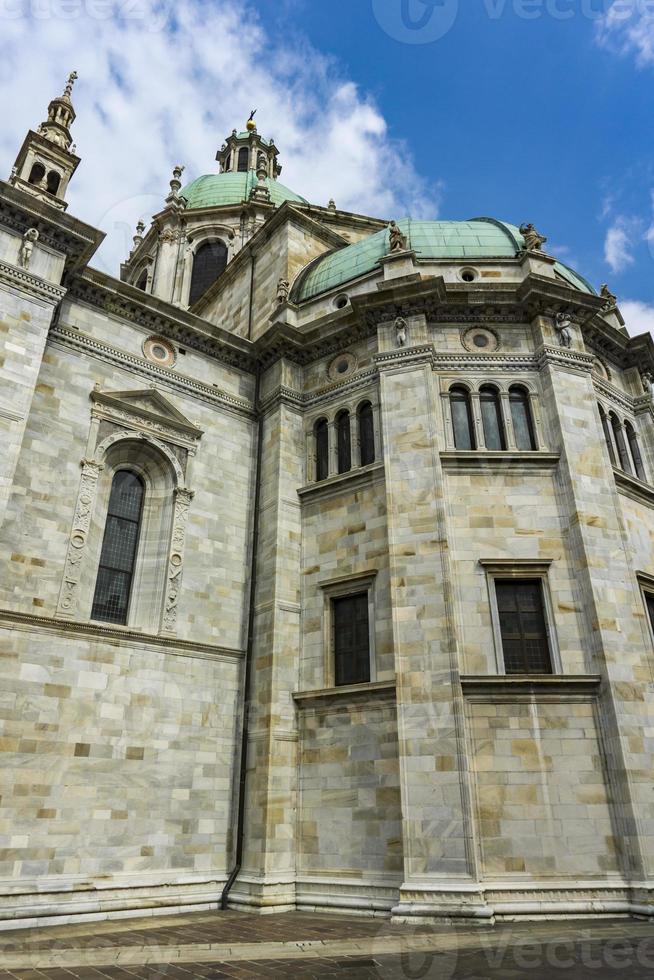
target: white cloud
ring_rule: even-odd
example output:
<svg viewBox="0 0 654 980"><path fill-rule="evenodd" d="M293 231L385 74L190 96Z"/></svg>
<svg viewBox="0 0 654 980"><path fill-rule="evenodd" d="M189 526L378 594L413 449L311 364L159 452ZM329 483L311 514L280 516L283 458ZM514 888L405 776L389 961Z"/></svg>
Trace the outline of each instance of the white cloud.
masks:
<svg viewBox="0 0 654 980"><path fill-rule="evenodd" d="M654 8L650 0L613 0L610 6L597 23L597 40L601 46L624 55L635 55L636 63L641 67L654 64Z"/></svg>
<svg viewBox="0 0 654 980"><path fill-rule="evenodd" d="M416 173L408 148L389 137L387 125L376 104L327 56L292 34L281 44L266 34L253 9L235 0L69 0L40 0L39 5L24 3L24 10L38 10L38 16L8 16L22 5L0 0L0 78L11 113L5 112L0 143L0 162L8 174L26 131L42 121L49 98L61 92L67 73L74 68L81 75L73 94L77 115L73 132L82 161L68 192L69 212L109 233L96 263L114 274L128 251L137 218L146 220L163 206L173 165L186 164L185 180L216 171L215 152L232 128L241 128L254 105L262 135L274 136L281 151L282 182L314 202L325 205L332 196L339 207L386 217L436 217L442 187L436 178L431 185Z"/></svg>
<svg viewBox="0 0 654 980"><path fill-rule="evenodd" d="M632 252L633 244L633 235L630 229L630 224L625 218L618 218L607 232L604 249L605 259L615 274L624 270L635 262Z"/></svg>
<svg viewBox="0 0 654 980"><path fill-rule="evenodd" d="M639 334L649 332L654 334L654 307L643 302L635 300L620 300L620 310L625 320L628 329L631 335Z"/></svg>

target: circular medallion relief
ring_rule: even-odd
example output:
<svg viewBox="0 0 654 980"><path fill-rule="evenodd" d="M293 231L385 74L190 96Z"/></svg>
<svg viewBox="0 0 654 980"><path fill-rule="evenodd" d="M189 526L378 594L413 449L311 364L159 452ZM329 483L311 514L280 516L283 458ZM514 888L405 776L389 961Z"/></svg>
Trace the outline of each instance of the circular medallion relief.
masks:
<svg viewBox="0 0 654 980"><path fill-rule="evenodd" d="M163 367L173 367L177 359L177 355L174 347L167 340L155 336L151 336L143 343L143 351L144 355L149 361Z"/></svg>
<svg viewBox="0 0 654 980"><path fill-rule="evenodd" d="M328 372L329 378L333 381L337 381L342 380L354 373L356 369L357 365L356 357L350 353L344 353L337 356L330 364L328 368Z"/></svg>
<svg viewBox="0 0 654 980"><path fill-rule="evenodd" d="M500 348L499 338L495 332L484 327L474 327L464 331L461 338L462 344L467 351L475 353L491 353L496 351Z"/></svg>

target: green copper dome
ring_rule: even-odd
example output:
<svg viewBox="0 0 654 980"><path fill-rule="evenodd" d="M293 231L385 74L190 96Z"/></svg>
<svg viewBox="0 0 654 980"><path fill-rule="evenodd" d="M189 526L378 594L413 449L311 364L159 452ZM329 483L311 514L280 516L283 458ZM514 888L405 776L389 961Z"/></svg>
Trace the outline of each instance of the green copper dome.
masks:
<svg viewBox="0 0 654 980"><path fill-rule="evenodd" d="M252 189L258 185L258 179L255 171L251 170L246 172L214 174L202 176L191 182L181 191L181 195L186 199L188 208L195 209L233 205L249 200ZM304 199L277 181L266 177L266 185L269 191L272 205L279 206L287 201L303 203L307 203Z"/></svg>
<svg viewBox="0 0 654 980"><path fill-rule="evenodd" d="M524 248L524 241L518 227L490 218L478 218L463 222L443 221L416 221L406 218L397 223L408 239L419 260L444 259L512 258ZM298 303L335 288L374 270L380 259L389 252L389 231L385 229L361 241L324 255L309 266L294 285L292 300ZM591 286L575 272L557 262L555 270L576 288L586 292L594 292Z"/></svg>

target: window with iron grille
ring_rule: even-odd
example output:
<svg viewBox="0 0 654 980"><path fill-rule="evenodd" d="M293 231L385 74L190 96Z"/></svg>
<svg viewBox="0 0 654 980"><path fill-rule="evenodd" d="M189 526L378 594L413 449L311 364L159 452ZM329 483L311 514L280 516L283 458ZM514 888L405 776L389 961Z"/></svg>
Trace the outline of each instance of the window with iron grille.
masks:
<svg viewBox="0 0 654 980"><path fill-rule="evenodd" d="M123 625L127 623L128 613L141 520L144 491L144 484L138 475L126 470L120 470L113 479L92 609L92 619Z"/></svg>
<svg viewBox="0 0 654 980"><path fill-rule="evenodd" d="M367 591L359 594L332 598L332 618L335 686L340 686L371 682L369 618L369 597Z"/></svg>
<svg viewBox="0 0 654 980"><path fill-rule="evenodd" d="M495 579L495 585L499 623L506 674L547 674L553 672L543 593L542 579L518 579Z"/></svg>

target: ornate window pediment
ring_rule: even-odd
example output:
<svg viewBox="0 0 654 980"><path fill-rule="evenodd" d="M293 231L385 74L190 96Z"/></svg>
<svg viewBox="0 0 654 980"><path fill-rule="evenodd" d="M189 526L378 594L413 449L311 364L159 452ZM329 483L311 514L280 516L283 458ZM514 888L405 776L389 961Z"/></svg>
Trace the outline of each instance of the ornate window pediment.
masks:
<svg viewBox="0 0 654 980"><path fill-rule="evenodd" d="M162 438L188 447L196 443L204 433L174 407L170 401L154 388L132 391L104 392L97 388L90 394L94 405L94 415L121 425L128 424L133 428L156 433Z"/></svg>

